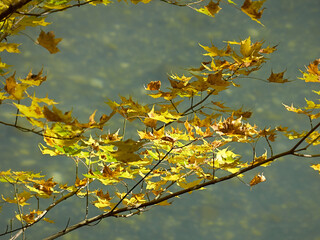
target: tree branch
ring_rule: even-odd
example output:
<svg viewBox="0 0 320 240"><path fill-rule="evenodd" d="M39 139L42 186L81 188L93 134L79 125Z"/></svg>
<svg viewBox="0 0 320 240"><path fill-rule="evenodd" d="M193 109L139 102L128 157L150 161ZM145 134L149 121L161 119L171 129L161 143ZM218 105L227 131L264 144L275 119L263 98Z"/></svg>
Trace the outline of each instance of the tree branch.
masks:
<svg viewBox="0 0 320 240"><path fill-rule="evenodd" d="M275 160L284 156L293 154L293 148L289 150L273 156L265 160L260 161L238 171L238 172L216 179L211 180L195 186L185 189L176 192L160 198L151 200L151 201L141 204L136 207L126 207L114 210L114 208L110 211L85 220L79 222L61 231L44 239L49 240L55 239L81 227L88 225L93 222L100 221L105 218L110 217L116 217L120 213L121 213L135 209L145 208L146 207L155 205L165 201L172 198L179 196L192 191L200 189L207 186L212 185L234 178L243 173L247 172L260 166L266 163L271 162ZM164 159L164 158L160 160L162 161Z"/></svg>
<svg viewBox="0 0 320 240"><path fill-rule="evenodd" d="M17 11L20 8L32 1L33 0L21 0L11 5L7 9L0 13L0 21L2 21L10 15Z"/></svg>
<svg viewBox="0 0 320 240"><path fill-rule="evenodd" d="M13 230L7 231L1 234L0 235L1 236L12 233L18 231L14 236L10 238L10 240L14 240L15 239L20 235L28 228L34 225L42 219L43 219L48 212L60 203L76 194L81 188L79 188L63 196L58 200L49 205L40 215L36 217L34 222L26 225L21 228L18 228Z"/></svg>

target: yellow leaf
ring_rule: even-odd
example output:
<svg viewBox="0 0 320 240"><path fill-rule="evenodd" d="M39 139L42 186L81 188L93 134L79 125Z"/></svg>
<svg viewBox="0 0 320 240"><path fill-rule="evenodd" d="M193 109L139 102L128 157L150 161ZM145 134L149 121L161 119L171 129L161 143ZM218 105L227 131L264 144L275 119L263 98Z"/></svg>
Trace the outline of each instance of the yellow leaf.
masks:
<svg viewBox="0 0 320 240"><path fill-rule="evenodd" d="M208 5L204 6L205 7L198 9L194 9L197 11L206 15L213 17L215 17L215 13L216 14L222 9L219 6L219 1L216 3L212 2L212 0L211 0Z"/></svg>
<svg viewBox="0 0 320 240"><path fill-rule="evenodd" d="M25 191L16 195L18 195L18 201L16 197L14 199L6 198L2 195L2 199L7 202L10 203L17 203L22 206L29 205L31 204L25 202L31 197L31 194L28 192Z"/></svg>
<svg viewBox="0 0 320 240"><path fill-rule="evenodd" d="M248 37L248 38L242 41L241 40L240 47L240 51L243 56L246 57L250 56L252 54L251 41L250 37Z"/></svg>
<svg viewBox="0 0 320 240"><path fill-rule="evenodd" d="M213 57L220 56L224 56L229 55L225 50L221 49L219 49L212 44L212 46L211 47L200 45L202 44L199 44L204 50L208 52L209 53L203 54L205 55Z"/></svg>
<svg viewBox="0 0 320 240"><path fill-rule="evenodd" d="M20 79L21 82L25 84L28 84L34 86L40 86L42 82L46 81L46 76L41 77L42 73L42 68L41 71L37 74L32 74L32 71L30 71L26 78L27 79Z"/></svg>
<svg viewBox="0 0 320 240"><path fill-rule="evenodd" d="M0 75L4 75L3 70L1 70L1 68L8 68L13 65L9 65L5 63L1 62L1 58L0 57Z"/></svg>
<svg viewBox="0 0 320 240"><path fill-rule="evenodd" d="M96 110L90 115L89 120L89 125L93 125L96 124L96 120L95 122L94 118L97 110Z"/></svg>
<svg viewBox="0 0 320 240"><path fill-rule="evenodd" d="M163 206L167 206L172 204L172 202L168 202L168 200L164 200L166 201L163 201L157 204L158 205Z"/></svg>
<svg viewBox="0 0 320 240"><path fill-rule="evenodd" d="M49 100L48 95L44 98L41 98L35 97L35 93L33 96L29 95L27 96L33 101L37 103L41 103L41 102L46 104L49 105L53 105L58 103L53 100L54 99L50 99Z"/></svg>
<svg viewBox="0 0 320 240"><path fill-rule="evenodd" d="M45 48L52 54L56 53L60 51L57 47L57 44L63 39L61 38L55 38L55 34L51 31L47 33L41 30L41 32L37 40L39 44Z"/></svg>
<svg viewBox="0 0 320 240"><path fill-rule="evenodd" d="M32 101L30 107L20 104L12 103L20 110L18 111L26 117L29 118L33 118L37 119L41 118L45 118L45 116L42 111L43 108L39 106L39 105L36 101Z"/></svg>
<svg viewBox="0 0 320 240"><path fill-rule="evenodd" d="M173 175L168 174L167 176L161 178L166 181L172 181L183 180L185 179L181 177L181 174L171 174Z"/></svg>
<svg viewBox="0 0 320 240"><path fill-rule="evenodd" d="M151 0L131 0L131 1L133 4L137 4L141 2L145 4L149 3Z"/></svg>
<svg viewBox="0 0 320 240"><path fill-rule="evenodd" d="M30 86L27 85L22 83L20 84L16 82L15 77L15 72L13 75L6 79L6 82L5 89L13 98L17 100L21 100L23 98L25 90Z"/></svg>
<svg viewBox="0 0 320 240"><path fill-rule="evenodd" d="M133 162L138 161L141 159L139 155L135 153L137 151L142 147L144 143L142 142L135 141L131 139L127 139L129 140L123 141L114 142L111 144L115 146L118 148L117 151L112 152L111 154L117 161L124 162Z"/></svg>
<svg viewBox="0 0 320 240"><path fill-rule="evenodd" d="M283 78L285 71L278 73L273 73L271 70L271 74L267 80L270 82L281 83L289 82L288 79L285 79Z"/></svg>
<svg viewBox="0 0 320 240"><path fill-rule="evenodd" d="M41 214L42 214L42 211L38 211L34 210L32 211L28 214L24 214L24 215L17 214L16 217L19 221L24 221L29 224L31 224L35 222L36 220L35 218Z"/></svg>
<svg viewBox="0 0 320 240"><path fill-rule="evenodd" d="M267 46L269 47L264 48L259 51L261 53L269 54L277 50L276 47L278 46L276 45L272 47Z"/></svg>
<svg viewBox="0 0 320 240"><path fill-rule="evenodd" d="M303 76L302 78L298 78L304 80L306 82L320 82L320 74L319 67L318 67L320 63L320 59L316 59L316 60L309 64L307 68L306 66L307 72L304 72L300 70L303 74Z"/></svg>
<svg viewBox="0 0 320 240"><path fill-rule="evenodd" d="M320 173L320 164L313 164L315 165L311 165L310 167L317 171L319 171L319 175Z"/></svg>
<svg viewBox="0 0 320 240"><path fill-rule="evenodd" d="M148 114L149 118L166 123L167 123L178 120L181 116L177 115L173 115L166 110L166 112L160 113L161 114L155 112L154 107L154 105L152 109Z"/></svg>
<svg viewBox="0 0 320 240"><path fill-rule="evenodd" d="M258 157L256 155L254 158L254 163L257 163L262 162L267 159L267 151L265 151L265 153ZM265 167L271 164L271 162L267 162L269 163L262 164L261 166Z"/></svg>
<svg viewBox="0 0 320 240"><path fill-rule="evenodd" d="M58 109L53 105L52 110L49 110L47 106L44 106L43 109L43 114L48 121L57 122L71 123L73 119L71 115L71 111L63 113L62 112L62 111Z"/></svg>
<svg viewBox="0 0 320 240"><path fill-rule="evenodd" d="M299 108L294 107L293 104L290 106L283 104L284 108L285 107L287 111L295 112L295 113L308 115L308 112L303 110Z"/></svg>
<svg viewBox="0 0 320 240"><path fill-rule="evenodd" d="M74 127L70 125L66 125L58 123L57 124L53 124L51 128L46 128L44 134L44 139L47 144L52 147L58 146L63 147L71 146L78 142L81 138L81 133L84 132L80 129L74 128Z"/></svg>
<svg viewBox="0 0 320 240"><path fill-rule="evenodd" d="M159 90L161 86L161 81L150 81L152 82L148 83L147 87L144 89L153 91L155 90Z"/></svg>
<svg viewBox="0 0 320 240"><path fill-rule="evenodd" d="M83 187L87 185L89 181L89 179L87 178L85 178L81 180L77 177L79 176L76 176L75 185L77 187Z"/></svg>
<svg viewBox="0 0 320 240"><path fill-rule="evenodd" d="M11 43L0 43L0 52L4 51L5 50L10 53L20 53L20 49L19 51L18 46L21 44Z"/></svg>
<svg viewBox="0 0 320 240"><path fill-rule="evenodd" d="M54 221L48 218L43 218L43 220L49 223L54 223Z"/></svg>
<svg viewBox="0 0 320 240"><path fill-rule="evenodd" d="M46 180L44 179L38 180L34 179L30 179L30 181L34 183L33 186L26 185L26 186L29 190L37 193L39 197L48 198L55 192L53 188L58 184L52 180L54 179L52 178L50 178Z"/></svg>
<svg viewBox="0 0 320 240"><path fill-rule="evenodd" d="M265 8L261 9L261 8L263 4L266 0L261 0L252 2L254 1L251 0L245 0L241 8L242 11L246 14L253 20L257 22L263 26L263 24L257 19L260 19Z"/></svg>
<svg viewBox="0 0 320 240"><path fill-rule="evenodd" d="M186 188L191 188L198 185L203 179L199 179L188 183L183 183L185 182L180 181L177 183L179 187L180 186L181 188L188 189Z"/></svg>

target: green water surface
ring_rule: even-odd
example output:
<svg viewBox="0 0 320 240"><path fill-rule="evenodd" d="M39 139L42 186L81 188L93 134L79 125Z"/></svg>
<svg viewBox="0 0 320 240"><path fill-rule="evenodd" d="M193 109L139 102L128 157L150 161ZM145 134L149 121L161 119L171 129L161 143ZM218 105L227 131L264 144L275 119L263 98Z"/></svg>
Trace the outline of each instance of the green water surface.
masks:
<svg viewBox="0 0 320 240"><path fill-rule="evenodd" d="M265 40L266 45L278 45L278 50L258 76L267 79L271 69L275 72L286 70L286 77L293 81L285 85L270 84L252 79L240 79L241 89L230 90L219 99L231 106L245 106L254 111L254 120L262 126L282 125L298 129L304 128L309 120L285 112L282 103L302 105L306 96L314 97L310 89L319 90L317 85L306 84L296 78L302 74L298 71L320 56L319 38L320 4L318 0L270 0L265 3L266 8L262 20L264 28L236 9L222 4L223 10L213 19L185 7L178 7L158 1L136 5L116 2L105 7L83 7L52 15L47 20L54 23L46 27L45 31L53 30L63 40L59 45L61 52L52 56L44 49L34 44L29 37L36 39L41 29L27 29L24 35L13 37L11 41L22 42L21 55L7 55L1 56L6 63L15 65L18 74L25 75L32 69L36 72L43 68L49 80L38 89L39 96L47 94L60 103L60 107L66 110L73 109L74 115L85 121L96 108L99 113L110 113L109 109L103 102L108 98L117 99L119 94L127 96L131 95L146 102L152 100L143 96L145 85L152 80L166 81L168 73L176 72L183 73L185 67L196 67L204 60L202 48L197 44L208 45L212 42L220 48L224 45L223 41L244 39L250 35L253 41ZM256 170L248 175L246 181L262 170L268 181L257 186L252 190L236 179L177 199L168 207L156 207L138 216L122 219L107 219L94 227L86 227L66 235L61 239L110 239L117 240L164 239L168 240L205 239L230 240L241 239L281 240L320 239L320 175L308 166L320 159L300 159L289 157L273 163L270 167ZM19 132L4 126L0 126L1 169L26 170L38 171L45 169L43 173L62 181L73 181L74 165L72 160L60 157L51 158L41 155L37 143L43 141L34 135ZM55 212L49 214L49 218L56 220L56 224L40 224L27 231L27 239L40 239L64 228L70 215L70 225L77 222L84 217L84 202L80 200L60 205ZM13 119L6 106L2 106L0 117L5 120ZM283 151L290 143L284 141L273 147L275 152ZM123 126L114 121L109 127L113 131ZM0 224L5 230L6 220L0 219ZM92 215L99 212L92 209Z"/></svg>

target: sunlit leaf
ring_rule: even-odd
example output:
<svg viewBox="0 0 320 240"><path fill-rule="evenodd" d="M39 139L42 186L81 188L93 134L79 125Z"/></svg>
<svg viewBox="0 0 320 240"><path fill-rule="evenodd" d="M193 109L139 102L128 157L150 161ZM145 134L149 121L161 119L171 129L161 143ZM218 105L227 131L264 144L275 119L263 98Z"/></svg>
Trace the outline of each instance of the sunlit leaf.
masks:
<svg viewBox="0 0 320 240"><path fill-rule="evenodd" d="M148 83L147 87L144 89L152 91L157 90L159 90L161 86L161 81L150 81L152 82Z"/></svg>
<svg viewBox="0 0 320 240"><path fill-rule="evenodd" d="M19 51L18 46L21 44L11 43L0 43L0 52L4 51L5 50L10 53L20 53L20 49Z"/></svg>
<svg viewBox="0 0 320 240"><path fill-rule="evenodd" d="M288 79L284 79L284 75L285 71L279 73L275 73L271 72L271 74L267 80L270 82L278 83L282 83L289 82Z"/></svg>
<svg viewBox="0 0 320 240"><path fill-rule="evenodd" d="M310 166L312 168L317 171L319 171L319 175L320 173L320 164L314 164Z"/></svg>
<svg viewBox="0 0 320 240"><path fill-rule="evenodd" d="M215 17L215 13L216 14L222 9L219 6L219 1L216 3L211 0L208 5L204 6L205 7L198 9L194 9L197 11L206 15L213 17Z"/></svg>
<svg viewBox="0 0 320 240"><path fill-rule="evenodd" d="M266 0L261 0L255 1L249 0L245 0L241 8L242 11L246 14L253 20L257 22L263 26L263 24L257 19L260 19L265 8L262 8L262 6Z"/></svg>
<svg viewBox="0 0 320 240"><path fill-rule="evenodd" d="M37 40L39 44L45 48L52 54L56 53L60 51L57 47L58 43L63 39L61 38L55 38L55 34L51 31L47 33L41 30L41 31Z"/></svg>
<svg viewBox="0 0 320 240"><path fill-rule="evenodd" d="M260 183L266 181L266 178L263 174L262 172L261 174L257 174L250 182L249 184L251 187Z"/></svg>

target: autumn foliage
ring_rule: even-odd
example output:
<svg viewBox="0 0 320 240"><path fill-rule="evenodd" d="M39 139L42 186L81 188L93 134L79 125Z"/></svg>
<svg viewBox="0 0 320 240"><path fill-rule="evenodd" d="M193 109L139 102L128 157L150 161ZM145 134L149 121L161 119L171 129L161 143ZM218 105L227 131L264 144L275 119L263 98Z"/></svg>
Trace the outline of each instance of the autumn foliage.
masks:
<svg viewBox="0 0 320 240"><path fill-rule="evenodd" d="M242 178L245 173L259 166L265 166L283 156L290 155L305 157L315 157L320 155L308 153L310 147L320 144L319 124L319 113L320 105L317 100L306 99L306 105L302 107L284 105L285 109L294 113L304 115L311 120L311 126L300 132L281 126L273 128L262 128L249 122L252 112L243 108L235 109L226 103L213 100L212 96L216 96L230 88L238 88L241 84L241 78L250 76L260 69L277 47L265 45L262 41L255 42L249 37L238 41L227 41L223 48L199 45L205 51L203 62L188 71L185 75L172 74L168 77L169 87L165 88L160 81L152 81L145 86L146 94L151 97L149 104L142 104L133 98L121 96L119 100L108 99L106 103L111 110L106 113L92 112L85 122L81 122L73 116L72 111L65 112L58 107L56 100L45 97L37 97L37 87L44 83L47 79L42 70L18 77L18 73L4 62L0 62L0 73L3 79L0 94L0 103L10 105L16 109L16 119L26 119L26 124L21 126L16 122L8 122L0 121L4 125L42 136L46 144L38 144L42 153L52 156L62 155L74 160L76 166L84 166L85 171L78 171L71 185L56 182L55 176L44 176L39 173L19 171L19 169L0 169L0 184L10 184L15 190L13 195L2 193L2 206L7 207L4 203L17 205L19 210L14 217L21 223L20 227L4 230L1 235L12 234L18 235L41 220L53 223L55 219L46 219L46 214L63 201L76 196L86 198L90 204L101 210L100 214L90 218L86 218L47 239L53 239L81 227L111 216L131 216L147 210L149 206L158 205L164 206L169 205L174 197L234 178ZM19 44L6 42L10 37L22 31L28 26L36 27L49 25L44 18L49 14L88 4L109 4L108 0L89 1L85 0L77 1L31 1L1 1L0 6L0 52L19 53ZM106 124L116 115L129 122L135 121L139 125L135 139L128 139L120 131L109 132ZM164 1L171 4L189 7L201 13L214 17L221 9L221 1L211 1L203 5L204 1L184 4L178 2ZM263 4L266 0L258 1L245 0L239 9L261 25L260 19L264 11ZM53 54L59 51L58 45L62 38L56 38L54 33L41 30L36 42ZM259 156L252 147L253 159L244 158L231 147L240 144L253 145L258 142L263 142L268 150ZM320 83L319 58L310 63L302 72L301 81ZM274 153L272 147L279 134L296 141L286 152ZM270 72L266 82L276 84L288 83L284 72ZM257 173L247 185L252 188L267 179L262 173ZM52 199L52 203L42 210L31 199ZM319 172L320 166L317 164L310 166ZM133 4L150 2L132 0ZM320 96L320 91L313 91L315 97ZM232 0L223 4L236 5Z"/></svg>

